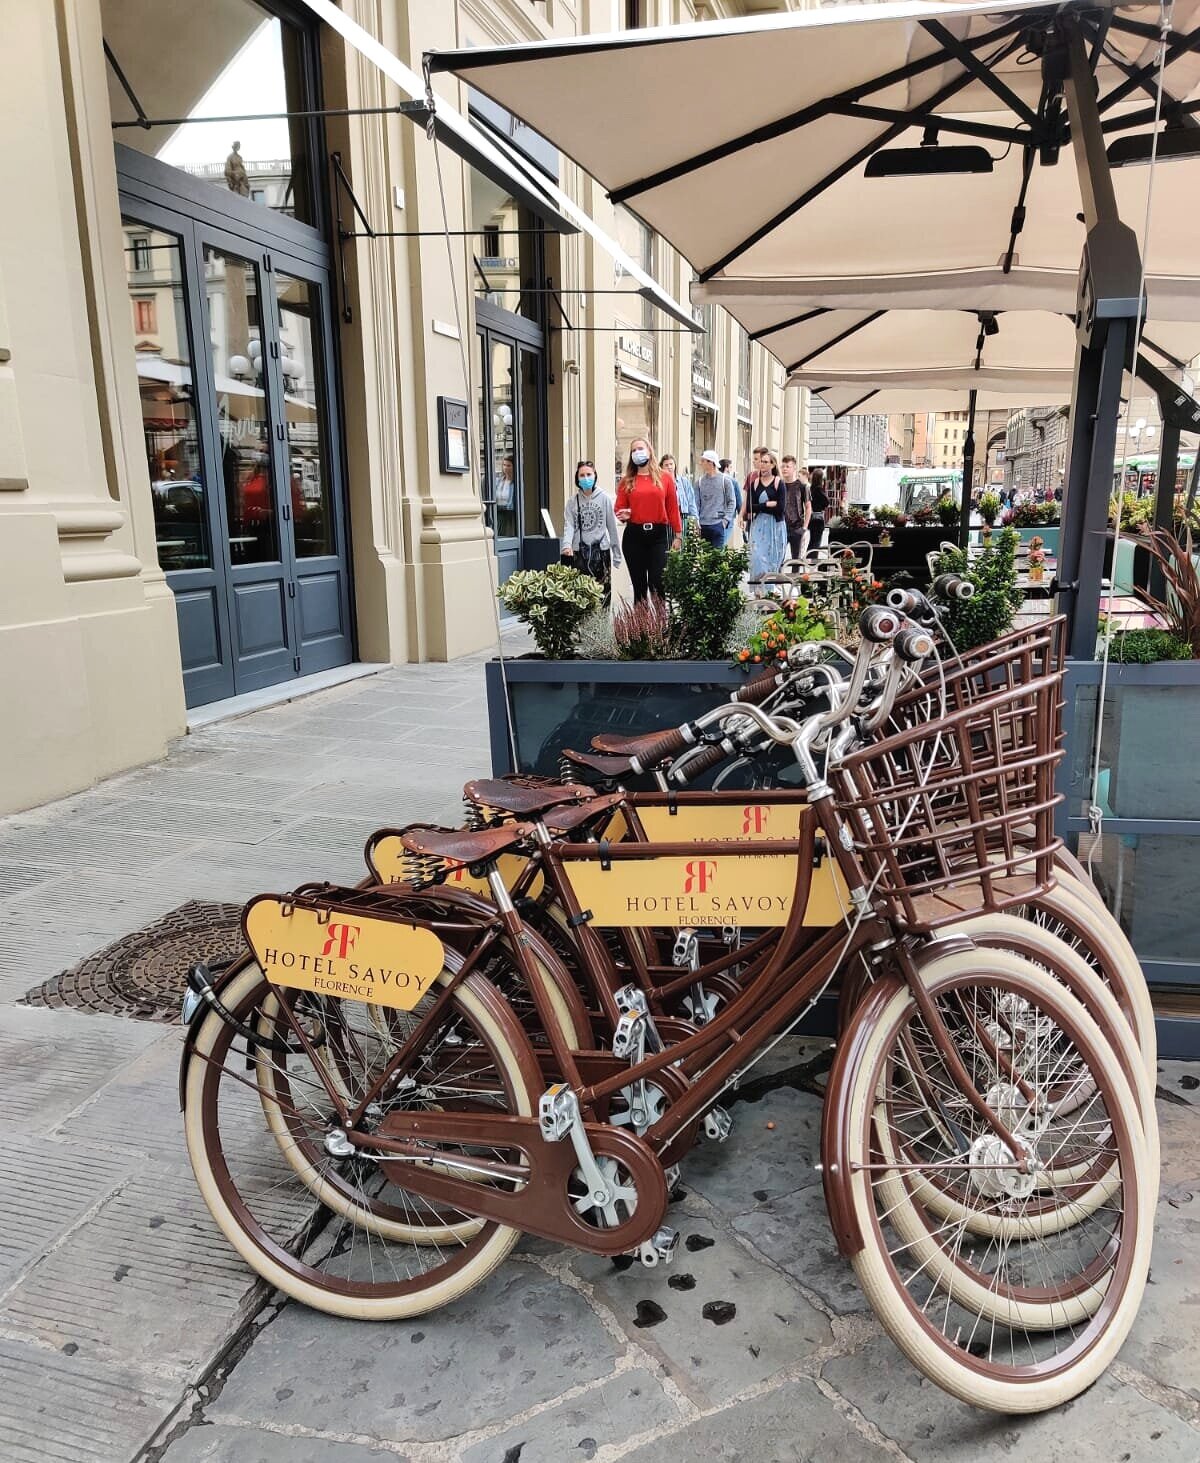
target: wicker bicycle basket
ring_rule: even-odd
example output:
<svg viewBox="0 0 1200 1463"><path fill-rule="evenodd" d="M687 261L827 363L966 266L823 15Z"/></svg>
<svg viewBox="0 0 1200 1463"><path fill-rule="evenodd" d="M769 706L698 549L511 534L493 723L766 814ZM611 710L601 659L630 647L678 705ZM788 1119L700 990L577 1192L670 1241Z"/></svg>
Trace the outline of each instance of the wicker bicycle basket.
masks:
<svg viewBox="0 0 1200 1463"><path fill-rule="evenodd" d="M982 910L998 910L1021 902L1053 883L1055 779L1061 752L1057 735L1061 674L1051 674L984 695L944 716L916 720L848 756L831 774L831 783L873 890L874 907L904 927L922 932Z"/></svg>

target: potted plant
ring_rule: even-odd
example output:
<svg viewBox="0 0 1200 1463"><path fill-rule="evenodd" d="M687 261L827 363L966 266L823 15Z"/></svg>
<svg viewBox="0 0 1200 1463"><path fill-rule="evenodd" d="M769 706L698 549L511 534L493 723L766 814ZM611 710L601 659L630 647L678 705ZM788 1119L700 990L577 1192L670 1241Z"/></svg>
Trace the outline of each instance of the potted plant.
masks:
<svg viewBox="0 0 1200 1463"><path fill-rule="evenodd" d="M871 521L869 514L861 508L855 507L850 507L842 514L838 526L847 529L858 531L867 529L870 525Z"/></svg>
<svg viewBox="0 0 1200 1463"><path fill-rule="evenodd" d="M539 651L550 661L573 657L575 635L582 621L603 602L603 589L599 582L583 572L566 565L551 565L545 569L519 571L510 576L496 592L501 603L529 627Z"/></svg>
<svg viewBox="0 0 1200 1463"><path fill-rule="evenodd" d="M960 520L960 509L958 504L949 493L940 496L934 506L934 512L943 529L949 531L956 527Z"/></svg>
<svg viewBox="0 0 1200 1463"><path fill-rule="evenodd" d="M563 747L588 748L592 736L601 731L651 731L680 724L723 700L744 677L729 665L736 649L746 644L747 606L741 583L748 561L744 551L720 549L690 535L668 558L665 574L666 600L620 609L614 618L603 608L600 584L566 565L513 575L498 592L501 600L531 628L539 654L492 659L485 668L492 765L497 774L520 770L556 775Z"/></svg>
<svg viewBox="0 0 1200 1463"><path fill-rule="evenodd" d="M977 506L983 525L982 541L985 545L991 542L993 529L1001 510L999 495L988 489L981 494Z"/></svg>
<svg viewBox="0 0 1200 1463"><path fill-rule="evenodd" d="M832 638L832 630L827 619L814 611L809 601L803 597L783 602L778 610L761 620L735 654L734 663L744 671L753 672L763 665L786 660L789 647L800 642Z"/></svg>
<svg viewBox="0 0 1200 1463"><path fill-rule="evenodd" d="M898 505L878 505L875 511L875 518L881 526L881 532L878 544L882 547L890 547L892 543L892 530L898 524L902 516Z"/></svg>
<svg viewBox="0 0 1200 1463"><path fill-rule="evenodd" d="M1031 583L1040 583L1044 580L1045 564L1045 551L1043 538L1035 535L1029 542L1028 565L1028 578Z"/></svg>

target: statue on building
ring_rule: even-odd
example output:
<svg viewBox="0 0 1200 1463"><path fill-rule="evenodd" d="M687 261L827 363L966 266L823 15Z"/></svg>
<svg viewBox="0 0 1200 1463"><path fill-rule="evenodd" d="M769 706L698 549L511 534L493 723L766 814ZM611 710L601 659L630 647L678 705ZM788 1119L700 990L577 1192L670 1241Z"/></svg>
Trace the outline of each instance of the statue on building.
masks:
<svg viewBox="0 0 1200 1463"><path fill-rule="evenodd" d="M232 150L225 161L224 174L227 188L243 197L250 197L249 178L240 151L240 141L233 141Z"/></svg>

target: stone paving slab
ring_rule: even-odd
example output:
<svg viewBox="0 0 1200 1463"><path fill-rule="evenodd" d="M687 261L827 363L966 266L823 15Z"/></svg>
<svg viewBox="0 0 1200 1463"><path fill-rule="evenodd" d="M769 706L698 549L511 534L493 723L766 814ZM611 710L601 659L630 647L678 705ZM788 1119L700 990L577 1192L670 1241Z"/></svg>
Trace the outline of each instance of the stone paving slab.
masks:
<svg viewBox="0 0 1200 1463"><path fill-rule="evenodd" d="M793 1381L723 1410L701 1417L684 1427L620 1455L623 1463L774 1463L883 1463L890 1456L885 1448L855 1429L812 1381Z"/></svg>
<svg viewBox="0 0 1200 1463"><path fill-rule="evenodd" d="M829 1226L823 1191L819 1183L805 1186L735 1215L731 1223L738 1234L837 1314L869 1313L869 1307L848 1261L839 1254Z"/></svg>
<svg viewBox="0 0 1200 1463"><path fill-rule="evenodd" d="M81 1355L106 1361L137 1359L142 1371L187 1379L203 1367L236 1329L255 1299L257 1279L214 1226L190 1173L145 1166L0 1301L0 1328L57 1349L72 1347Z"/></svg>
<svg viewBox="0 0 1200 1463"><path fill-rule="evenodd" d="M271 1432L261 1428L206 1425L191 1429L170 1445L161 1456L161 1463L407 1463L403 1454L372 1446Z"/></svg>
<svg viewBox="0 0 1200 1463"><path fill-rule="evenodd" d="M603 1449L625 1442L628 1438L678 1422L681 1413L656 1378L643 1368L627 1371L474 1444L460 1448L461 1463L504 1463L517 1457L520 1463L588 1463Z"/></svg>
<svg viewBox="0 0 1200 1463"><path fill-rule="evenodd" d="M6 1136L40 1135L48 1132L141 1052L161 1039L161 1028L114 1018L61 1010L10 1007L0 1008L0 1104Z"/></svg>
<svg viewBox="0 0 1200 1463"><path fill-rule="evenodd" d="M920 1376L888 1339L882 1337L859 1352L829 1361L822 1370L825 1379L900 1448L915 1463L1008 1463L1017 1458L1044 1463L1150 1463L1193 1463L1200 1454L1200 1431L1107 1373L1086 1393L1054 1411L1033 1416L998 1416L970 1410Z"/></svg>
<svg viewBox="0 0 1200 1463"><path fill-rule="evenodd" d="M730 1215L741 1212L806 1185L819 1184L820 1101L815 1095L786 1086L769 1092L755 1102L736 1101L727 1105L734 1127L726 1144L703 1142L687 1157L686 1183Z"/></svg>
<svg viewBox="0 0 1200 1463"><path fill-rule="evenodd" d="M555 1399L568 1388L611 1374L617 1358L615 1343L581 1295L527 1264L509 1262L469 1295L442 1310L405 1322L373 1324L333 1318L289 1305L256 1337L207 1414L213 1420L270 1421L276 1425L371 1437L400 1444L453 1438L464 1432L506 1420Z"/></svg>
<svg viewBox="0 0 1200 1463"><path fill-rule="evenodd" d="M7 1139L0 1151L0 1293L16 1279L21 1270L49 1249L61 1235L109 1196L130 1174L135 1159L55 1140ZM3 1325L3 1305L0 1301L0 1325Z"/></svg>
<svg viewBox="0 0 1200 1463"><path fill-rule="evenodd" d="M833 1340L828 1319L802 1297L777 1270L753 1258L719 1222L673 1210L668 1220L679 1227L680 1238L673 1264L648 1270L639 1265L622 1270L600 1257L584 1254L570 1257L570 1270L591 1286L597 1300L611 1310L621 1326L651 1354L660 1357L679 1388L702 1405L721 1401L796 1364Z"/></svg>
<svg viewBox="0 0 1200 1463"><path fill-rule="evenodd" d="M174 1408L174 1393L147 1381L139 1372L127 1366L108 1366L87 1358L0 1339L0 1457L7 1463L124 1463L137 1453Z"/></svg>

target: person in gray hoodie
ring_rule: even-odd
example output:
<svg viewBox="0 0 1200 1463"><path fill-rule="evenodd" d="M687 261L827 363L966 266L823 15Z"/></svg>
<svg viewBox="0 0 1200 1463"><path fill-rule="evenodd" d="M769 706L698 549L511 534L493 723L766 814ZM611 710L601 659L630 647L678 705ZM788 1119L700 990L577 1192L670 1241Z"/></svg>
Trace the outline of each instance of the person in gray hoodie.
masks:
<svg viewBox="0 0 1200 1463"><path fill-rule="evenodd" d="M736 496L734 481L720 470L720 461L715 452L706 450L701 456L702 473L696 480L694 485L697 499L700 530L705 541L717 547L724 547L732 523L736 513Z"/></svg>
<svg viewBox="0 0 1200 1463"><path fill-rule="evenodd" d="M597 488L597 475L593 462L581 460L574 471L576 491L567 501L564 517L564 530L561 547L562 562L590 575L603 585L605 606L611 602L611 570L622 563L619 536L612 497Z"/></svg>

